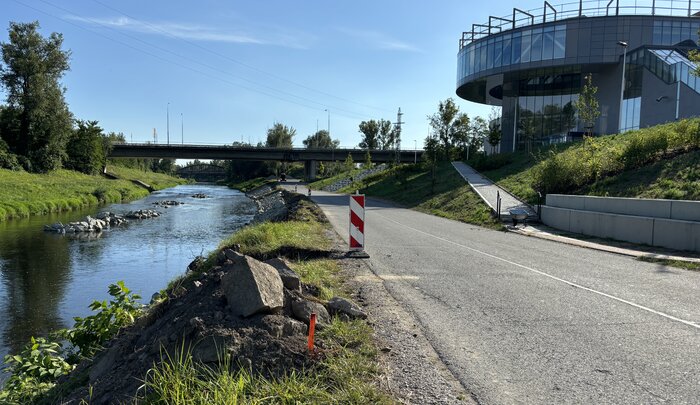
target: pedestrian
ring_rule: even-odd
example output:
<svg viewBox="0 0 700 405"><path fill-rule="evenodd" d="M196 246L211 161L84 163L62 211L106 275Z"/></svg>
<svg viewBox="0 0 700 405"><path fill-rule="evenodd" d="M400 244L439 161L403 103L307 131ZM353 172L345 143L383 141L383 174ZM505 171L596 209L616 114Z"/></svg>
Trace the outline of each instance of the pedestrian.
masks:
<svg viewBox="0 0 700 405"><path fill-rule="evenodd" d="M311 190L312 189L308 188L308 196L311 196Z"/></svg>

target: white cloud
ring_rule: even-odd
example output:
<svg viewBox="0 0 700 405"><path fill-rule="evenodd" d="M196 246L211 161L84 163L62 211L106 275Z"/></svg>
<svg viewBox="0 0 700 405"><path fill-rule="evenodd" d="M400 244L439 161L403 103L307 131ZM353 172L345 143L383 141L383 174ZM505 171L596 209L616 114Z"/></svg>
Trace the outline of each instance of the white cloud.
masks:
<svg viewBox="0 0 700 405"><path fill-rule="evenodd" d="M171 37L194 41L220 42L240 44L271 45L305 49L306 45L292 35L284 34L279 34L274 38L265 38L241 31L221 30L214 28L191 24L167 22L147 22L126 17L115 17L105 18L89 17L67 16L72 20L100 26L134 32Z"/></svg>
<svg viewBox="0 0 700 405"><path fill-rule="evenodd" d="M367 43L371 46L377 49L384 50L404 51L411 52L421 52L421 50L413 45L407 42L392 38L383 33L369 30L361 30L342 28L338 28L338 31L344 34L361 40Z"/></svg>

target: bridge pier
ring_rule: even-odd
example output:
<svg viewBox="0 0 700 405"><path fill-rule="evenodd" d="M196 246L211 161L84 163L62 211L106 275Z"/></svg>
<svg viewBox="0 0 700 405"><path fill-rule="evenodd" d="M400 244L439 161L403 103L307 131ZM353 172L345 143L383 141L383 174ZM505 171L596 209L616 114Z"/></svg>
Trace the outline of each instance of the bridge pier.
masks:
<svg viewBox="0 0 700 405"><path fill-rule="evenodd" d="M304 165L305 171L305 180L311 182L309 181L313 181L317 178L318 172L318 161L314 160L307 160L309 161L305 161Z"/></svg>

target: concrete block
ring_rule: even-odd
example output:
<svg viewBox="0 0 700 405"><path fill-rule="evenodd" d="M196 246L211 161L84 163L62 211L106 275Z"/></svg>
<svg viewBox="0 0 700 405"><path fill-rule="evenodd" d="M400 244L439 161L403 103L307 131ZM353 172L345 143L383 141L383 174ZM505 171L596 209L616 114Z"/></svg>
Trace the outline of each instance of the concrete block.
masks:
<svg viewBox="0 0 700 405"><path fill-rule="evenodd" d="M654 225L654 245L678 250L693 251L700 252L700 222L659 219L656 219Z"/></svg>
<svg viewBox="0 0 700 405"><path fill-rule="evenodd" d="M542 206L542 212L541 219L544 224L553 228L565 231L569 231L569 226L570 214L571 210L567 209L547 206Z"/></svg>
<svg viewBox="0 0 700 405"><path fill-rule="evenodd" d="M700 201L671 201L671 214L670 218L675 220L692 221L696 221L700 222Z"/></svg>
<svg viewBox="0 0 700 405"><path fill-rule="evenodd" d="M579 210L584 210L585 199L588 197L582 196L569 195L553 194L548 194L546 197L546 205L551 207L562 208L574 209Z"/></svg>
<svg viewBox="0 0 700 405"><path fill-rule="evenodd" d="M602 212L626 215L643 216L658 218L671 218L671 200L665 200L640 199L630 198L601 197L586 197L584 209L589 211Z"/></svg>
<svg viewBox="0 0 700 405"><path fill-rule="evenodd" d="M654 219L642 217L603 213L587 211L571 211L570 218L570 232L603 238L608 238L616 240L649 245L653 244L653 233Z"/></svg>

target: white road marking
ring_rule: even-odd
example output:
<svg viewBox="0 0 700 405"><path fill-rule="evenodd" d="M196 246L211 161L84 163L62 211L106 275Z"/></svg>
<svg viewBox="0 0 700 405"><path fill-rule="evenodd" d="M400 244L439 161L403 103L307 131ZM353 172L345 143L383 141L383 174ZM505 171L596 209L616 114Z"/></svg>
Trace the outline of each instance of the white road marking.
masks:
<svg viewBox="0 0 700 405"><path fill-rule="evenodd" d="M497 260L516 266L529 271L569 285L573 287L581 289L631 306L663 317L695 328L700 330L700 324L673 316L615 296L575 283L544 272L512 261L468 246L452 241L404 224L389 218L383 215L378 215L389 221L417 232L434 238L472 251Z"/></svg>

